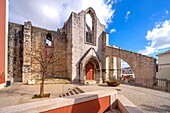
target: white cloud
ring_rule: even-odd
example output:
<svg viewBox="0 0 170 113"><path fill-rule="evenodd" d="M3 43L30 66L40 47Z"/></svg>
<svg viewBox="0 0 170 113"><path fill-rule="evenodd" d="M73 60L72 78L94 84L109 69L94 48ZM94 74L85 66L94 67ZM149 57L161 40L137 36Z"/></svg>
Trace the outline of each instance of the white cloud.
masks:
<svg viewBox="0 0 170 113"><path fill-rule="evenodd" d="M145 55L153 54L155 52L155 48L149 47L151 46L147 46L146 45L145 50L142 50L138 52Z"/></svg>
<svg viewBox="0 0 170 113"><path fill-rule="evenodd" d="M131 12L129 11L127 11L125 17L126 21L127 21Z"/></svg>
<svg viewBox="0 0 170 113"><path fill-rule="evenodd" d="M82 0L82 9L85 10L89 7L95 8L94 9L95 11L98 18L99 18L100 22L104 24L104 25L108 25L106 24L112 22L112 18L115 11L115 10L112 9L113 2L114 3L118 1L112 2L109 0L107 1L109 2L105 2L105 0L98 0L96 3L96 0Z"/></svg>
<svg viewBox="0 0 170 113"><path fill-rule="evenodd" d="M93 7L101 23L105 24L106 25L110 22L112 21L113 15L115 11L115 10L112 9L112 5L121 0L97 0L97 3L96 0L47 0L21 0L9 0L9 19L10 21L22 24L26 21L31 21L34 26L38 26L46 28L55 30L63 26L65 21L67 20L71 13L71 12L75 12L77 13L81 11L81 10L85 10L89 7Z"/></svg>
<svg viewBox="0 0 170 113"><path fill-rule="evenodd" d="M149 45L152 43L150 42L146 43Z"/></svg>
<svg viewBox="0 0 170 113"><path fill-rule="evenodd" d="M142 50L138 52L146 55L153 54L154 52L158 52L158 50L165 49L170 47L170 20L167 20L165 21L159 25L156 25L155 28L154 28L150 31L147 32L146 40L147 39L149 41L151 41L150 45L145 47L145 50Z"/></svg>
<svg viewBox="0 0 170 113"><path fill-rule="evenodd" d="M88 13L86 16L86 23L90 28L91 30L92 28L92 19L90 15Z"/></svg>
<svg viewBox="0 0 170 113"><path fill-rule="evenodd" d="M165 14L169 14L169 11L167 10L165 10Z"/></svg>
<svg viewBox="0 0 170 113"><path fill-rule="evenodd" d="M110 30L110 33L116 32L116 29L114 28Z"/></svg>
<svg viewBox="0 0 170 113"><path fill-rule="evenodd" d="M126 63L123 59L121 62L121 64L122 68L129 67L130 67L127 62Z"/></svg>

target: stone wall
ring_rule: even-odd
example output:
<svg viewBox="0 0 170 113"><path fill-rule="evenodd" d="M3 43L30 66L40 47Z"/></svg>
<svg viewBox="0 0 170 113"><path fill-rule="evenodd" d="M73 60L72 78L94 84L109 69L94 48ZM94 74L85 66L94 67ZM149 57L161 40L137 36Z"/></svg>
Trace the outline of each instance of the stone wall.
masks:
<svg viewBox="0 0 170 113"><path fill-rule="evenodd" d="M23 52L22 54L23 50L23 25L18 24L9 22L8 39L8 75L13 78L14 81L21 81L22 77L22 70L23 56Z"/></svg>
<svg viewBox="0 0 170 113"><path fill-rule="evenodd" d="M22 74L22 81L23 83L27 83L27 81L33 77L31 77L32 75L32 60L31 55L32 51L31 50L33 49L31 48L32 46L31 30L32 26L31 22L27 21L29 22L24 22L23 38L23 59Z"/></svg>
<svg viewBox="0 0 170 113"><path fill-rule="evenodd" d="M67 75L70 79L71 81L72 77L72 67L71 69L72 63L72 37L71 39L72 35L72 17L71 15L65 24L63 28L65 30L66 34L66 46L67 44L66 48L67 52L66 50L66 65Z"/></svg>
<svg viewBox="0 0 170 113"><path fill-rule="evenodd" d="M35 51L34 50L39 48L39 45L44 45L45 48L45 40L47 33L50 33L53 39L53 47L52 47L56 52L54 57L55 61L51 66L50 64L48 71L48 75L46 76L54 77L69 78L67 71L68 67L66 67L67 60L66 53L66 49L67 45L66 40L66 35L64 30L63 29L59 29L56 31L52 31L45 29L37 27L31 26L31 22L27 22L23 25L21 25L13 23L9 23L9 33L8 37L9 41L8 48L9 51L8 56L8 72L10 76L16 80L23 81L23 83L28 83L26 82L30 79L39 79L40 77L40 73L38 72L40 69L40 64L37 63L31 54L35 53ZM46 47L44 51L46 52ZM35 73L34 69L35 70L37 71Z"/></svg>
<svg viewBox="0 0 170 113"><path fill-rule="evenodd" d="M49 71L47 76L54 77L69 77L67 76L66 63L66 38L65 33L59 30L57 31L51 31L44 29L36 27L32 27L32 46L35 48L39 48L37 47L40 42L41 46L43 43L45 46L45 40L47 33L50 33L53 39L53 43L52 47L47 48L50 49L51 49L55 51L53 60L56 60L51 64L50 65L50 70L47 71ZM35 63L32 64L36 66L32 66L34 67L38 67L37 66ZM37 76L38 75L34 74L34 79L36 75L37 78Z"/></svg>

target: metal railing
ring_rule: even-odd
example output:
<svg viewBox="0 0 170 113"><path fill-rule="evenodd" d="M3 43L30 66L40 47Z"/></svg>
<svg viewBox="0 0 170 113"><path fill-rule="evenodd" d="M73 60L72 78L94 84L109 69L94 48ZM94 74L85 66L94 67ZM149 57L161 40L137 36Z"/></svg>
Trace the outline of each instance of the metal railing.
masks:
<svg viewBox="0 0 170 113"><path fill-rule="evenodd" d="M134 79L130 78L129 79L123 80L121 80L121 83L124 84L132 85L141 87L148 88L152 89L159 90L163 91L168 92L170 93L170 80L164 79L156 79L158 78L154 79L153 77L153 79L143 78L138 78Z"/></svg>

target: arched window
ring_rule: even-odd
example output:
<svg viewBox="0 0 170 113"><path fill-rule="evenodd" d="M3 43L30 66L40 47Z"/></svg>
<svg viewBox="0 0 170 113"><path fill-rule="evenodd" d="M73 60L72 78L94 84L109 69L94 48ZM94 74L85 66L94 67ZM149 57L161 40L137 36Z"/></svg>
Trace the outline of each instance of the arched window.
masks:
<svg viewBox="0 0 170 113"><path fill-rule="evenodd" d="M52 46L52 37L50 33L49 32L46 36L45 42L46 46Z"/></svg>
<svg viewBox="0 0 170 113"><path fill-rule="evenodd" d="M93 44L94 42L94 22L89 12L88 14L87 12L86 17L86 42L89 43Z"/></svg>
<svg viewBox="0 0 170 113"><path fill-rule="evenodd" d="M46 50L46 58L47 58L51 57L51 53L53 46L53 41L52 37L50 33L48 33L45 38L45 42Z"/></svg>
<svg viewBox="0 0 170 113"><path fill-rule="evenodd" d="M96 31L97 31L96 27L97 23L96 24L97 18L95 12L92 8L88 8L86 11L85 20L85 33L86 31L85 36L85 43L95 45L96 43Z"/></svg>

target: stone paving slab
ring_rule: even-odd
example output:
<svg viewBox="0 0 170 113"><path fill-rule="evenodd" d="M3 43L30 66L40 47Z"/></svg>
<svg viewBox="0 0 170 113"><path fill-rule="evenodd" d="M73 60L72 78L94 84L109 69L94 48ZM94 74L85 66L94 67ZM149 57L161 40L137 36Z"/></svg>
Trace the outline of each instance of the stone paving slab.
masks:
<svg viewBox="0 0 170 113"><path fill-rule="evenodd" d="M109 87L105 84L100 84L102 85L95 85L91 87L85 86L79 87L82 89L86 91L92 91L100 89L106 89L111 90L116 89L118 91L118 95L123 95L132 102L140 109L145 113L170 113L170 93L165 92L161 91L155 90L144 88L132 86L121 84L120 86L116 87Z"/></svg>
<svg viewBox="0 0 170 113"><path fill-rule="evenodd" d="M99 90L105 90L103 91L112 90L116 90L118 91L118 95L123 95L135 104L140 109L145 113L170 113L170 93L149 89L138 87L121 84L120 86L116 87L110 87L105 84L93 85L89 85L71 84L47 84L49 85L45 85L45 93L51 93L50 99L51 98L55 98L59 96L62 92L66 92L68 88L72 88L76 86L77 86L83 90L83 91L87 92ZM14 83L12 86L1 89L0 90L0 108L7 106L10 106L25 103L42 100L48 99L49 98L37 99L31 99L34 94L38 94L39 92L39 85L23 85L20 83Z"/></svg>
<svg viewBox="0 0 170 113"><path fill-rule="evenodd" d="M2 89L0 89L0 108L3 107L15 105L20 104L36 101L48 99L49 98L33 99L32 100L33 95L38 94L39 94L39 90L40 86L38 85L24 85L21 83L13 83L13 85L9 87L6 87ZM63 91L64 93L67 88L68 90L68 87L72 87L75 85L69 84L47 84L49 85L45 85L45 93L50 93L50 98L55 98L59 96Z"/></svg>

